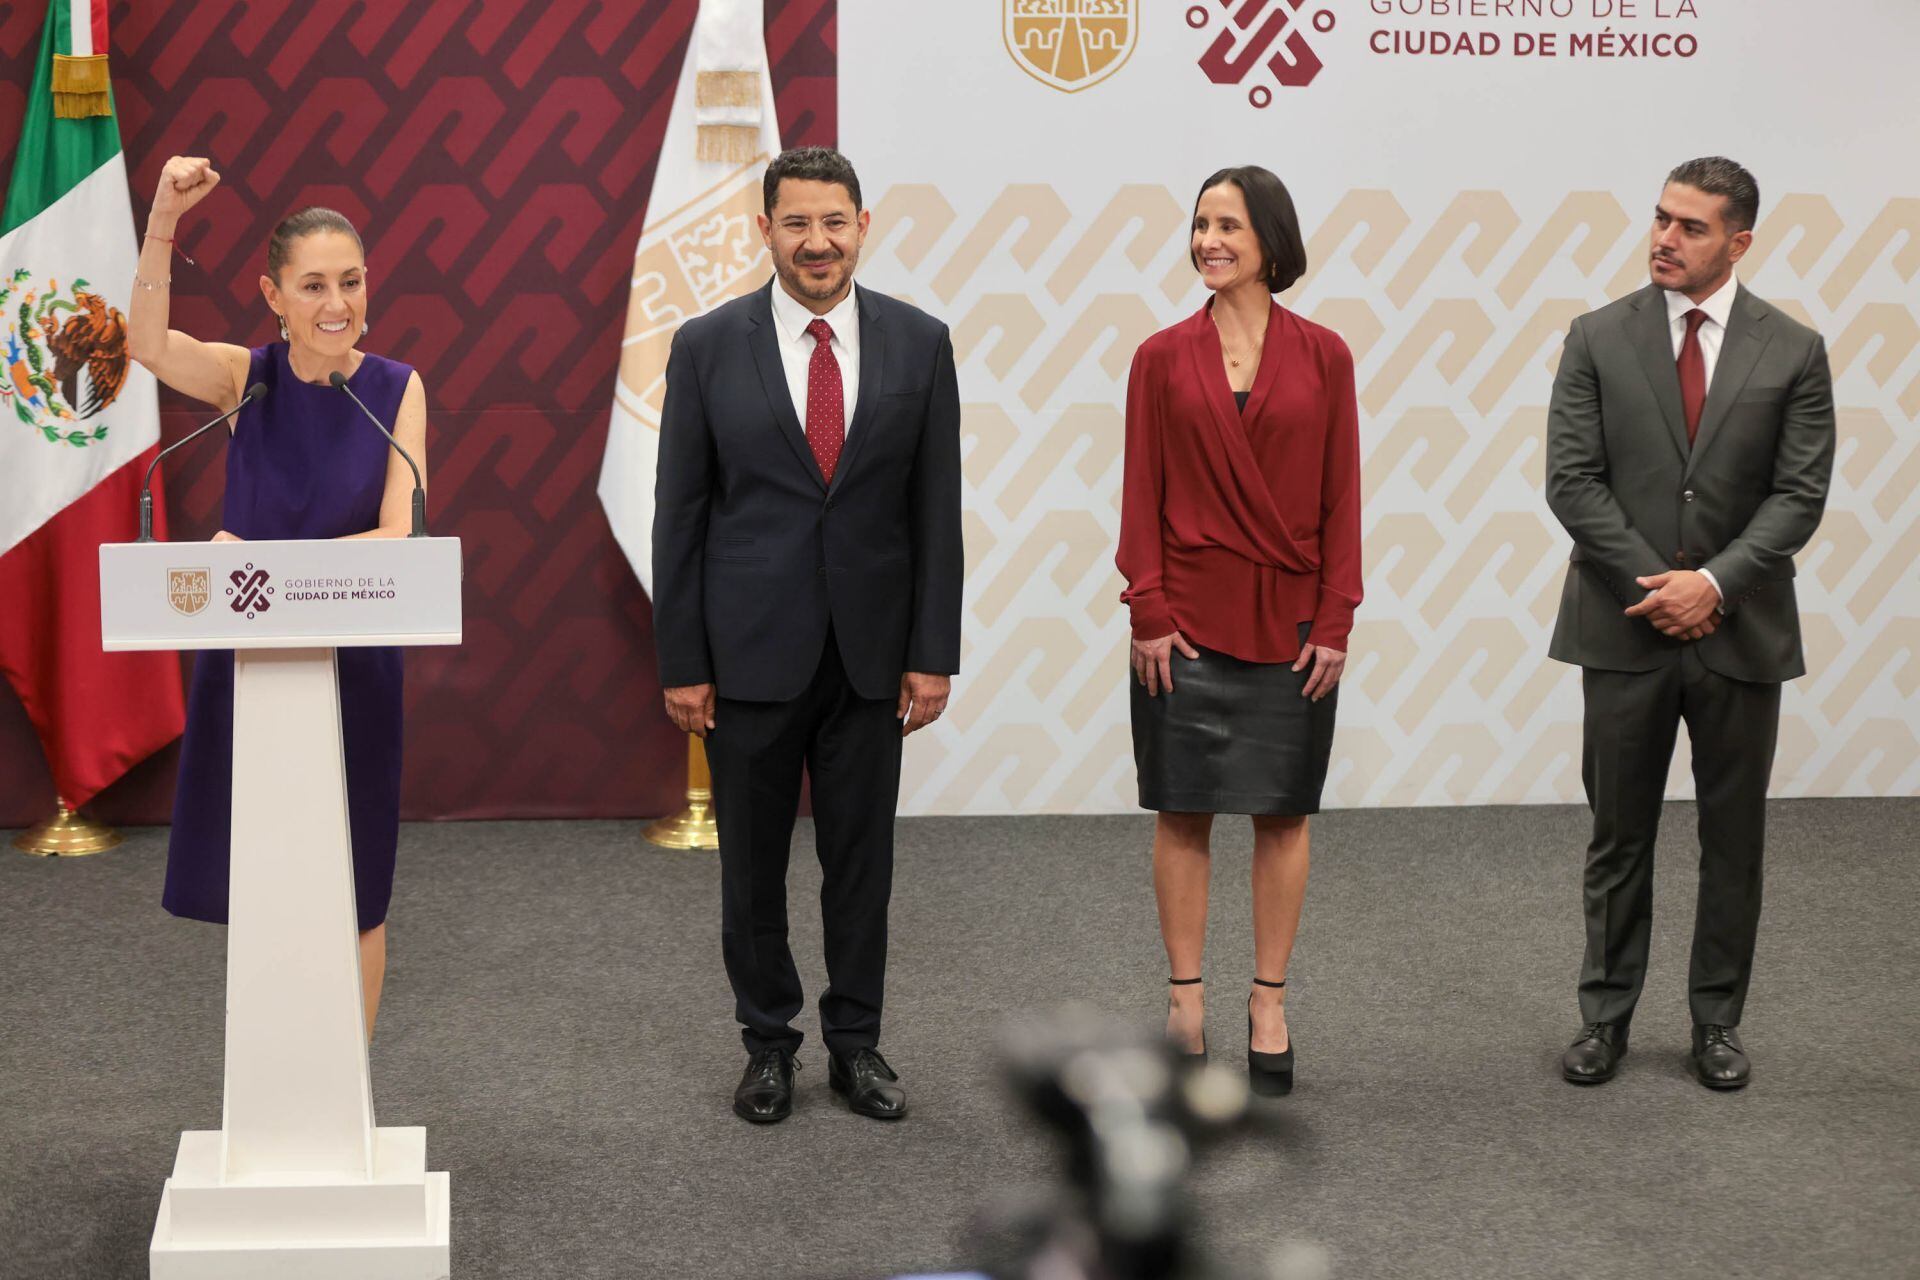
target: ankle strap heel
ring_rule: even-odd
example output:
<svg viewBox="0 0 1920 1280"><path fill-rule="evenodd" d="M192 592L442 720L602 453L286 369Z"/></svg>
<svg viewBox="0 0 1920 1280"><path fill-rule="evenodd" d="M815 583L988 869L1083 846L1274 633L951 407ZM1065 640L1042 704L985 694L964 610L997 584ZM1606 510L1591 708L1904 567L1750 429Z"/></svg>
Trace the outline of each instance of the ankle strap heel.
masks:
<svg viewBox="0 0 1920 1280"><path fill-rule="evenodd" d="M1208 1059L1205 1044L1204 1026L1202 1032L1202 1048L1196 1053L1190 1053L1181 1048L1176 1051L1183 1060L1195 1066L1204 1065ZM1187 986L1200 984L1204 981L1203 977L1183 978L1170 977L1168 981L1170 986ZM1170 996L1169 1003L1169 1015L1172 1011L1172 1001Z"/></svg>
<svg viewBox="0 0 1920 1280"><path fill-rule="evenodd" d="M1288 1049L1279 1053L1266 1053L1255 1051L1252 1047L1253 1032L1252 996L1250 992L1248 1000L1248 1052L1249 1088L1255 1095L1266 1097L1287 1096L1292 1091L1294 1072L1294 1048L1290 1035ZM1270 982L1255 977L1253 985L1274 989L1285 988L1286 980Z"/></svg>

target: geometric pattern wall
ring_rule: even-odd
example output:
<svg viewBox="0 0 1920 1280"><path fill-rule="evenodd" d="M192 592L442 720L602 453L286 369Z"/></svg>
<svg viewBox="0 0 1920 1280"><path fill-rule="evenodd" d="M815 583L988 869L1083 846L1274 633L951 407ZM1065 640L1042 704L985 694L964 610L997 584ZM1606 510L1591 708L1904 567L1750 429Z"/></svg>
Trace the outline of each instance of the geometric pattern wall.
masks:
<svg viewBox="0 0 1920 1280"><path fill-rule="evenodd" d="M1355 354L1362 417L1366 595L1354 633L1327 803L1337 805L1496 803L1580 800L1578 672L1544 656L1570 546L1542 496L1547 391L1570 318L1645 284L1646 214L1610 192L1581 192L1523 207L1499 191L1468 191L1414 206L1383 189L1348 191L1308 235L1312 271L1282 301L1343 334ZM1147 335L1191 313L1204 298L1185 256L1188 193L1129 183L1079 205L1039 183L985 191L896 185L878 200L861 278L912 299L951 323L961 370L967 513L966 669L947 717L908 749L904 808L930 812L1128 810L1135 802L1125 689L1127 629L1112 558L1118 523L1125 378L1133 351ZM1920 201L1898 198L1842 209L1821 195L1791 195L1770 204L1741 278L1828 337L1840 408L1838 461L1827 518L1799 562L1810 675L1787 686L1775 794L1896 794L1920 790L1920 432ZM1671 791L1691 794L1683 734Z"/></svg>
<svg viewBox="0 0 1920 1280"><path fill-rule="evenodd" d="M463 539L467 572L465 645L407 654L406 816L652 815L679 805L686 747L660 712L648 605L611 538L595 495L644 201L698 4L693 0L617 5L577 0L420 4L199 0L195 4L119 3L111 7L113 77L138 224L169 154L210 155L224 181L183 226L181 247L199 263L173 265L173 323L201 337L256 346L273 333L257 285L269 229L286 212L308 202L335 206L355 221L368 242L371 329L366 348L417 366L428 389L431 525ZM784 140L790 145L835 141L835 0L766 0L767 37ZM10 691L0 695L0 826L24 825L51 812L53 792L37 745ZM33 2L0 8L0 182L10 166L45 9ZM169 459L168 492L175 537L207 537L217 526L224 464L218 442L208 438ZM170 747L104 794L92 809L111 822L166 822L176 749ZM163 392L163 437L175 440L211 412Z"/></svg>

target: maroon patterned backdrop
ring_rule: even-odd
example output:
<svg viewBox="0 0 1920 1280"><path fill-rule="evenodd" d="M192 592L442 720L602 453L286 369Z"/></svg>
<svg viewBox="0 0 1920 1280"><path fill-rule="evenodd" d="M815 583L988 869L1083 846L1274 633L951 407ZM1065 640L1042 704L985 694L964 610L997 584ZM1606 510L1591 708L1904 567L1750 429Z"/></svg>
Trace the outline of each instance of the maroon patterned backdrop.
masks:
<svg viewBox="0 0 1920 1280"><path fill-rule="evenodd" d="M660 714L649 606L612 538L595 494L641 214L697 5L695 0L435 0L430 5L333 0L122 0L111 5L113 74L138 221L170 154L209 155L224 183L182 226L181 246L200 266L174 265L173 325L201 337L255 346L272 334L256 283L270 226L289 209L316 202L341 209L363 229L370 262L372 349L418 367L429 391L432 527L463 538L467 570L465 645L408 655L406 817L650 816L677 807L684 781L684 741ZM767 39L785 143L831 143L835 136L835 0L766 0ZM22 826L49 814L54 794L39 747L12 692L0 682L0 826ZM9 173L45 3L0 4L0 176ZM168 460L174 537L203 538L216 529L223 475L219 445L205 440ZM168 748L101 795L90 810L111 823L166 822L177 748ZM162 426L169 442L209 415L204 407L165 393Z"/></svg>

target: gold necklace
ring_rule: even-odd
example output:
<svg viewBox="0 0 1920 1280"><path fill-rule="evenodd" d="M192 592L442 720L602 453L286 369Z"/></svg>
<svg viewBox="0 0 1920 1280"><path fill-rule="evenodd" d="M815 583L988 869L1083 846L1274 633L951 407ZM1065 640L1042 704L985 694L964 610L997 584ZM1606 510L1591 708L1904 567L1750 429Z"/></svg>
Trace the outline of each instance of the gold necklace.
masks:
<svg viewBox="0 0 1920 1280"><path fill-rule="evenodd" d="M1214 322L1224 353L1227 357L1230 367L1238 369L1242 362L1240 358L1235 357L1231 349L1227 344L1226 336L1216 317ZM1264 344L1264 335L1261 341L1255 344L1247 355L1247 359L1257 359Z"/></svg>
<svg viewBox="0 0 1920 1280"><path fill-rule="evenodd" d="M1219 348L1227 354L1227 363L1234 368L1240 367L1240 359L1227 344L1227 331L1219 327L1219 320L1213 320L1213 328L1219 332ZM1268 344L1264 337L1245 356L1253 362L1260 358L1260 347Z"/></svg>

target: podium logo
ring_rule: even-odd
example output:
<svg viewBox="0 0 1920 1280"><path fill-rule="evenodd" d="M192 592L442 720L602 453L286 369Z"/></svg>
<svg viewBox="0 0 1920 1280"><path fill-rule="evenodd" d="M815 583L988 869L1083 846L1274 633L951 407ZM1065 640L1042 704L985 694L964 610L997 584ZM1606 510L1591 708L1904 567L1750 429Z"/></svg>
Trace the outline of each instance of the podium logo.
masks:
<svg viewBox="0 0 1920 1280"><path fill-rule="evenodd" d="M183 616L195 616L205 609L210 597L210 570L206 568L169 568L167 580L167 596L170 607Z"/></svg>
<svg viewBox="0 0 1920 1280"><path fill-rule="evenodd" d="M1085 89L1114 75L1135 49L1138 28L1137 13L1138 0L1003 0L1004 40L1011 55L1022 69L1047 86L1069 93Z"/></svg>
<svg viewBox="0 0 1920 1280"><path fill-rule="evenodd" d="M1217 26L1219 32L1199 61L1201 68L1213 83L1238 86L1254 80L1247 97L1254 107L1264 109L1273 101L1273 87L1303 88L1311 84L1323 69L1323 64L1311 46L1304 28L1309 25L1316 34L1332 32L1337 19L1329 7L1309 8L1317 0L1215 0L1222 13L1219 18L1207 4L1193 3L1185 13L1189 27L1198 31Z"/></svg>
<svg viewBox="0 0 1920 1280"><path fill-rule="evenodd" d="M230 607L236 613L245 613L250 620L258 613L269 611L271 605L270 596L275 595L275 588L271 586L268 573L249 563L241 570L232 571L229 576L231 584L225 591L232 599Z"/></svg>

